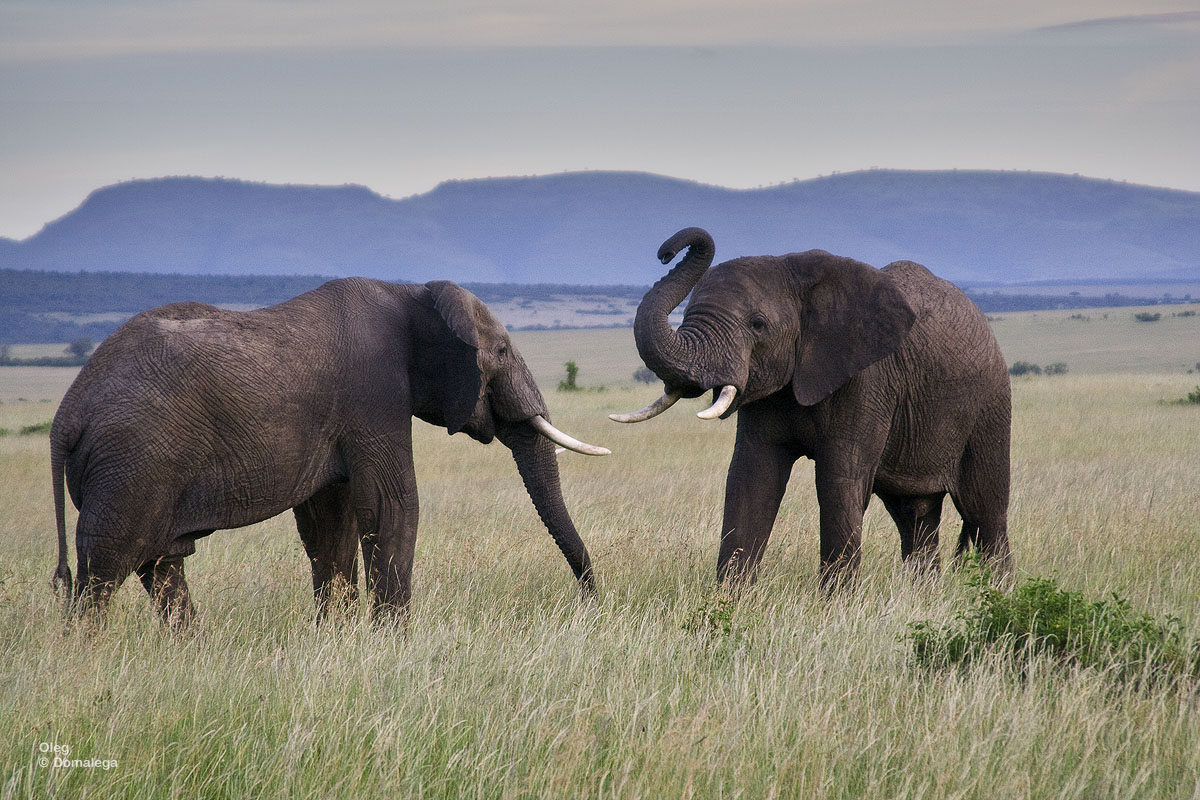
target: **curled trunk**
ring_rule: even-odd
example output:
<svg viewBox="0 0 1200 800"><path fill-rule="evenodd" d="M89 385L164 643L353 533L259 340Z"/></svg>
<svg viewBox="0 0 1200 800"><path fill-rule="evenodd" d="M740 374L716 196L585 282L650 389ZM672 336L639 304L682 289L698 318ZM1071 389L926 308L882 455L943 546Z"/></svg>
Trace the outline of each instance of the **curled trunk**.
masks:
<svg viewBox="0 0 1200 800"><path fill-rule="evenodd" d="M562 495L554 444L536 431L527 423L518 423L500 432L498 437L510 449L526 489L540 518L571 567L585 597L595 597L596 591L590 557L566 508Z"/></svg>
<svg viewBox="0 0 1200 800"><path fill-rule="evenodd" d="M688 249L687 255L648 291L639 306L635 317L634 334L639 354L645 363L670 388L694 388L703 382L696 379L701 353L699 342L689 336L687 331L675 331L671 327L667 317L685 298L709 267L715 254L715 245L709 234L701 228L685 228L664 242L658 253L659 260L667 264L683 249Z"/></svg>

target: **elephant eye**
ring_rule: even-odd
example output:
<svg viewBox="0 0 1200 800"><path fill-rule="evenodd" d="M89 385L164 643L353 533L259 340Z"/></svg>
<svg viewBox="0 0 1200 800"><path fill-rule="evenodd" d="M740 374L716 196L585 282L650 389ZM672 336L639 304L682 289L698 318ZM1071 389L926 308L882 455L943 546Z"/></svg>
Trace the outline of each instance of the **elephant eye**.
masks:
<svg viewBox="0 0 1200 800"><path fill-rule="evenodd" d="M508 353L508 346L503 344L499 346L497 353L499 357L504 358Z"/></svg>
<svg viewBox="0 0 1200 800"><path fill-rule="evenodd" d="M749 320L749 326L752 331L757 334L760 334L766 331L767 327L766 320L762 317L756 315Z"/></svg>

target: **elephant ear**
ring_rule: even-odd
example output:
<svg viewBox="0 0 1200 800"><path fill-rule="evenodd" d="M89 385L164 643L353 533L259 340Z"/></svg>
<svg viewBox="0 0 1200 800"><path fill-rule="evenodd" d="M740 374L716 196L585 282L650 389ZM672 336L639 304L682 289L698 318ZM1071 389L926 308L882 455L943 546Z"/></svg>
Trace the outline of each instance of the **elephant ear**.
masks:
<svg viewBox="0 0 1200 800"><path fill-rule="evenodd" d="M789 256L808 289L803 305L802 332L798 343L792 381L793 394L800 405L809 406L819 402L842 386L863 369L889 355L901 345L917 318L892 278L866 264L819 251Z"/></svg>
<svg viewBox="0 0 1200 800"><path fill-rule="evenodd" d="M478 351L480 341L475 312L476 298L460 286L450 281L434 281L426 284L432 298L434 308L447 327L446 345L443 362L438 366L442 379L442 407L444 423L451 434L458 432L465 426L475 411L482 386L482 371L479 364Z"/></svg>

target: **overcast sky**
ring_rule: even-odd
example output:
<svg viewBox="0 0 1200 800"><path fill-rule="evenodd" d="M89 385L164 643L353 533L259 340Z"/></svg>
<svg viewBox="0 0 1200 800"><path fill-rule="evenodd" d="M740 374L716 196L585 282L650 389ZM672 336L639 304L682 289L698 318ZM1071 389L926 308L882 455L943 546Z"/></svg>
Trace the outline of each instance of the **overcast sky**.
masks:
<svg viewBox="0 0 1200 800"><path fill-rule="evenodd" d="M220 176L281 183L362 184L393 198L424 192L446 179L605 169L641 170L733 187L750 187L874 167L917 169L969 168L1053 171L1200 191L1200 1L874 0L642 0L489 2L485 0L306 2L275 0L0 0L0 236L23 238L77 206L91 190L119 181L168 175Z"/></svg>

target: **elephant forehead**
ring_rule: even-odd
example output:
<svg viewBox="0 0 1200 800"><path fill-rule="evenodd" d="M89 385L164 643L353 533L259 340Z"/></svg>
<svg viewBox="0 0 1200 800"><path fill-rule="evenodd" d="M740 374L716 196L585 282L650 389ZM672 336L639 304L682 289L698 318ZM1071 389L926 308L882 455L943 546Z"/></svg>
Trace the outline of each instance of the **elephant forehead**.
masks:
<svg viewBox="0 0 1200 800"><path fill-rule="evenodd" d="M751 300L760 299L760 295L766 295L779 291L785 278L784 271L776 260L762 257L734 259L711 268L697 289L704 291L732 293Z"/></svg>
<svg viewBox="0 0 1200 800"><path fill-rule="evenodd" d="M719 265L711 270L694 290L689 307L703 308L707 307L737 316L758 312L771 316L776 308L784 304L786 296L786 283L779 267L756 259L740 259Z"/></svg>

